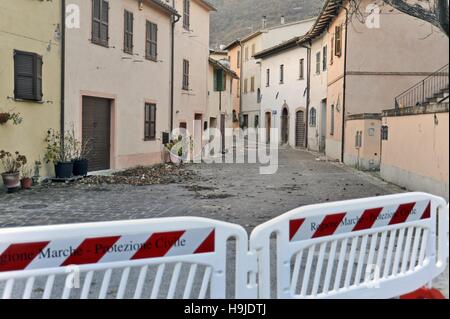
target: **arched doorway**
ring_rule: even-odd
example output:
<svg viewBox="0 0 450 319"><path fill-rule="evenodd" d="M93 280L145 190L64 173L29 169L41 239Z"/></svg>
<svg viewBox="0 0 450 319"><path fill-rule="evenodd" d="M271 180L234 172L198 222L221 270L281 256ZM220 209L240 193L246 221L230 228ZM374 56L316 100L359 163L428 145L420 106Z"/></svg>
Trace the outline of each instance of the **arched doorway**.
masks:
<svg viewBox="0 0 450 319"><path fill-rule="evenodd" d="M282 144L287 144L289 140L289 113L287 108L285 107L282 112L281 121L281 140Z"/></svg>
<svg viewBox="0 0 450 319"><path fill-rule="evenodd" d="M266 137L266 143L269 144L271 144L270 143L271 137L270 139L271 133L271 128L272 124L271 117L271 112L266 112L265 115L265 119Z"/></svg>
<svg viewBox="0 0 450 319"><path fill-rule="evenodd" d="M305 147L305 136L306 132L305 123L305 119L304 112L302 111L297 111L296 114L296 147Z"/></svg>

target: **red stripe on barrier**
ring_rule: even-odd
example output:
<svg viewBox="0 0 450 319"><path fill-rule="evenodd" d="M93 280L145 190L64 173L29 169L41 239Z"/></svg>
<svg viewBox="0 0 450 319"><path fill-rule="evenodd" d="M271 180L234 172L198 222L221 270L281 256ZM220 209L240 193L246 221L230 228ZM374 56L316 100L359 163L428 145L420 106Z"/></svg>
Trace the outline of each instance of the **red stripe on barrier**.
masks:
<svg viewBox="0 0 450 319"><path fill-rule="evenodd" d="M9 271L22 270L26 268L41 252L49 243L48 241L44 241L46 242L17 244L11 245L0 255L0 272Z"/></svg>
<svg viewBox="0 0 450 319"><path fill-rule="evenodd" d="M204 241L197 249L194 253L195 254L197 254L210 253L215 251L215 230L213 230Z"/></svg>
<svg viewBox="0 0 450 319"><path fill-rule="evenodd" d="M390 225L394 225L403 223L407 220L413 209L416 203L407 203L409 204L404 204L400 205L391 220L389 224Z"/></svg>
<svg viewBox="0 0 450 319"><path fill-rule="evenodd" d="M425 210L421 218L423 221L423 219L427 219L431 218L431 202L428 203L430 204L428 204L426 209Z"/></svg>
<svg viewBox="0 0 450 319"><path fill-rule="evenodd" d="M303 224L305 220L306 219L298 219L296 220L291 220L290 223L289 227L290 229L290 233L289 235L290 241L292 240L299 229Z"/></svg>
<svg viewBox="0 0 450 319"><path fill-rule="evenodd" d="M23 270L34 260L49 243L48 241L46 242L29 243L19 244L14 244L9 246L0 256L0 272Z"/></svg>
<svg viewBox="0 0 450 319"><path fill-rule="evenodd" d="M342 221L346 215L346 213L338 213L340 214L335 214L326 216L320 225L317 229L312 237L312 238L316 238L320 237L329 236L333 234L339 226Z"/></svg>
<svg viewBox="0 0 450 319"><path fill-rule="evenodd" d="M359 231L369 229L374 225L376 221L383 209L384 208L376 208L372 209L369 209L365 211L352 231L355 232L355 231Z"/></svg>
<svg viewBox="0 0 450 319"><path fill-rule="evenodd" d="M97 263L108 251L120 238L120 236L115 236L114 237L92 238L84 240L64 262L61 266L78 265L90 264Z"/></svg>
<svg viewBox="0 0 450 319"><path fill-rule="evenodd" d="M140 249L136 253L131 259L133 260L140 259L154 258L161 257L165 256L170 249L176 244L186 231L177 231L175 232L157 233L152 235Z"/></svg>

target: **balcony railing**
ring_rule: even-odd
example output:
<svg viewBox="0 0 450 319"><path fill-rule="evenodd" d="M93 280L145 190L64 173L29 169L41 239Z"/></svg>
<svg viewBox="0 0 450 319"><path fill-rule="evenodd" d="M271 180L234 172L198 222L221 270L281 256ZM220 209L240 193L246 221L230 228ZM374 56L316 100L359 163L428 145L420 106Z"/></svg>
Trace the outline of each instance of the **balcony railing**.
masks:
<svg viewBox="0 0 450 319"><path fill-rule="evenodd" d="M417 84L401 94L395 99L395 104L396 108L418 106L422 106L429 103L434 99L438 100L448 94L449 82L449 65L446 65L439 70L434 73Z"/></svg>

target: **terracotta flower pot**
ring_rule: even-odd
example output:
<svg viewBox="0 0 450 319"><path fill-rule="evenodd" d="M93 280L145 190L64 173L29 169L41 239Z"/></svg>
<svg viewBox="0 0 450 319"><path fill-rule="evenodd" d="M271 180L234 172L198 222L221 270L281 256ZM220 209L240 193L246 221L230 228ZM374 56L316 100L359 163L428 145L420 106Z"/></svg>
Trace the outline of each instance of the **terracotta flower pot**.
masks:
<svg viewBox="0 0 450 319"><path fill-rule="evenodd" d="M8 122L9 118L9 114L7 113L0 113L0 125L2 124L6 124L4 123Z"/></svg>
<svg viewBox="0 0 450 319"><path fill-rule="evenodd" d="M20 183L20 176L19 172L15 173L3 173L2 176L3 182L8 191L9 192L13 192L19 188L20 188L21 184Z"/></svg>
<svg viewBox="0 0 450 319"><path fill-rule="evenodd" d="M27 190L31 188L33 184L33 180L32 179L27 177L28 178L23 178L21 181L21 185L22 189Z"/></svg>

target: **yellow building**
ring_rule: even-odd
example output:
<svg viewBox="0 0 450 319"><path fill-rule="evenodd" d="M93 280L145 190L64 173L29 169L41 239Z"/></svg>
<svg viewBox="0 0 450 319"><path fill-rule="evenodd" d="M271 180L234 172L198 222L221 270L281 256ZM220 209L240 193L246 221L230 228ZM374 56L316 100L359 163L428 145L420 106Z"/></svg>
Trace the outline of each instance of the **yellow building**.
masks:
<svg viewBox="0 0 450 319"><path fill-rule="evenodd" d="M41 176L53 175L53 167L44 162L45 145L44 141L48 128L60 129L61 89L61 1L1 0L0 6L0 113L19 113L23 120L21 124L15 126L12 120L0 125L0 149L12 152L18 151L27 157L30 168L34 169L35 161L40 159L43 165L40 172Z"/></svg>

